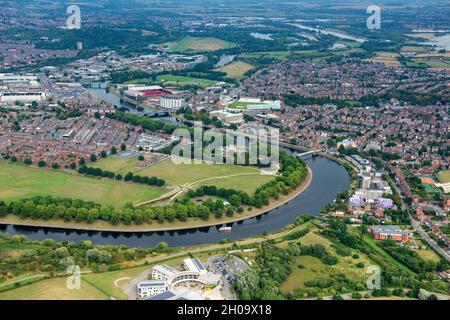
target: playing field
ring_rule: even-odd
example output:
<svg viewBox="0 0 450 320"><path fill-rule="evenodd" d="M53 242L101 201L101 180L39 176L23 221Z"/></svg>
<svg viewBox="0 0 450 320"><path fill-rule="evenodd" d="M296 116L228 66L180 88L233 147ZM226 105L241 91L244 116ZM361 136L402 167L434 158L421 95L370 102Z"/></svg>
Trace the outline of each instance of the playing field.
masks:
<svg viewBox="0 0 450 320"><path fill-rule="evenodd" d="M207 37L193 37L187 36L177 43L172 47L172 51L177 52L207 52L214 51L231 48L235 47L234 43L215 38Z"/></svg>
<svg viewBox="0 0 450 320"><path fill-rule="evenodd" d="M438 173L438 178L441 183L450 183L450 170L446 170Z"/></svg>
<svg viewBox="0 0 450 320"><path fill-rule="evenodd" d="M224 72L230 77L239 79L243 77L246 72L254 68L251 64L250 64L240 60L238 60L221 68L215 69L215 71Z"/></svg>
<svg viewBox="0 0 450 320"><path fill-rule="evenodd" d="M0 293L0 300L107 300L109 297L101 291L95 288L86 282L82 280L80 289L71 290L67 288L66 282L68 278L55 278L41 281L15 289Z"/></svg>
<svg viewBox="0 0 450 320"><path fill-rule="evenodd" d="M236 109L248 109L246 108L250 105L263 105L266 103L248 102L244 102L236 101L227 106L229 107L227 108Z"/></svg>
<svg viewBox="0 0 450 320"><path fill-rule="evenodd" d="M214 85L217 81L206 79L195 78L183 76L169 75L159 75L161 76L157 76L156 80L162 84L169 85L181 86L188 85L195 85L199 86L203 88Z"/></svg>
<svg viewBox="0 0 450 320"><path fill-rule="evenodd" d="M171 159L167 159L152 166L145 168L135 168L139 161L137 158L126 159L112 156L97 162L91 166L123 174L130 172L144 176L155 176L166 181L167 185L183 185L187 183L196 183L192 186L209 185L214 185L218 187L238 189L251 193L258 187L270 181L274 177L261 175L257 168L251 167L211 164L174 164Z"/></svg>
<svg viewBox="0 0 450 320"><path fill-rule="evenodd" d="M112 205L116 207L121 207L129 202L134 203L138 203L156 198L168 192L166 188L159 188L132 183L126 183L108 179L107 178L99 179L92 177L87 177L74 173L44 169L33 168L18 164L12 164L5 161L0 161L0 199L6 201L10 201L39 195L43 196L48 195L58 197L66 197L96 202L105 205Z"/></svg>

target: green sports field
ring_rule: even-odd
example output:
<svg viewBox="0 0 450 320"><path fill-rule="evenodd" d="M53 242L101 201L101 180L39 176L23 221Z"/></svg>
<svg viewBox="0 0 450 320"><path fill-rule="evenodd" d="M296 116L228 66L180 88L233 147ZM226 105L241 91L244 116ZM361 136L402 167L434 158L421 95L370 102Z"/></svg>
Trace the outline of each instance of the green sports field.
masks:
<svg viewBox="0 0 450 320"><path fill-rule="evenodd" d="M227 106L229 107L227 108L236 109L245 109L250 105L264 105L265 103L246 102L244 102L236 101Z"/></svg>
<svg viewBox="0 0 450 320"><path fill-rule="evenodd" d="M214 85L217 81L210 80L183 76L171 75L161 75L156 78L157 82L158 82L164 85L174 85L178 86L191 85L196 85L204 88L210 86Z"/></svg>
<svg viewBox="0 0 450 320"><path fill-rule="evenodd" d="M440 182L443 183L450 183L450 170L447 170L439 172L437 176Z"/></svg>
<svg viewBox="0 0 450 320"><path fill-rule="evenodd" d="M55 170L34 168L19 164L14 164L4 161L0 161L0 200L9 201L40 195L43 196L48 195L58 197L66 197L96 202L105 205L111 205L119 208L129 202L134 203L138 203L156 198L168 192L166 188L159 188L132 183L128 183L120 182L106 178L100 179L92 177L87 177L74 173L70 173Z"/></svg>
<svg viewBox="0 0 450 320"><path fill-rule="evenodd" d="M215 38L209 37L194 37L186 36L182 40L178 42L172 47L172 51L177 52L208 52L220 50L225 49L232 48L236 46L234 43Z"/></svg>
<svg viewBox="0 0 450 320"><path fill-rule="evenodd" d="M167 159L152 166L145 168L135 168L139 161L137 158L126 159L114 156L101 160L91 165L92 166L122 174L123 175L129 172L143 176L155 176L166 181L167 185L182 185L197 182L192 186L209 185L214 185L218 187L238 189L251 193L258 187L270 181L274 177L261 175L258 169L253 167L212 164L174 164L171 159Z"/></svg>

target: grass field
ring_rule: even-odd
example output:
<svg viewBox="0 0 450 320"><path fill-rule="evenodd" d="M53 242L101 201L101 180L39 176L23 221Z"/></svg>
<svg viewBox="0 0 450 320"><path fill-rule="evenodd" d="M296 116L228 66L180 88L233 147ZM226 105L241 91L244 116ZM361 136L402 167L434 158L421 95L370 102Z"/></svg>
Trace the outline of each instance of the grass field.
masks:
<svg viewBox="0 0 450 320"><path fill-rule="evenodd" d="M305 236L301 238L298 242L307 245L321 244L325 246L327 251L338 258L338 264L331 266L325 265L320 259L310 256L301 256L297 258L293 267L293 271L286 282L282 286L282 292L287 293L304 287L304 282L320 278L329 278L332 274L344 273L349 280L361 281L365 279L365 268L356 268L355 265L359 262L363 263L365 267L369 266L371 264L369 259L364 254L357 252L359 258L355 259L351 256L343 257L338 255L331 241L314 232L310 232ZM303 269L297 268L301 263L304 267Z"/></svg>
<svg viewBox="0 0 450 320"><path fill-rule="evenodd" d="M320 61L328 57L344 55L348 55L354 53L359 53L366 52L362 49L357 47L349 47L351 48L340 50L331 50L323 52L316 50L289 51L273 51L261 52L245 53L239 56L239 58L252 60L253 59L257 60L263 58L268 59L272 59L282 61L289 59L300 59L298 60L311 59L316 61Z"/></svg>
<svg viewBox="0 0 450 320"><path fill-rule="evenodd" d="M246 53L242 54L238 57L248 59L257 59L264 58L280 60L285 60L293 52L287 51L268 51L266 52L260 52Z"/></svg>
<svg viewBox="0 0 450 320"><path fill-rule="evenodd" d="M156 78L157 82L159 82L168 85L184 86L185 85L196 85L204 88L210 86L214 85L217 81L206 79L195 78L183 76L169 75L161 75Z"/></svg>
<svg viewBox="0 0 450 320"><path fill-rule="evenodd" d="M440 261L440 257L432 250L418 250L416 251L418 254L423 260L430 261L437 263Z"/></svg>
<svg viewBox="0 0 450 320"><path fill-rule="evenodd" d="M376 55L372 58L363 60L365 61L383 63L389 66L398 66L401 64L400 63L397 58L398 58L398 54L393 52L376 52Z"/></svg>
<svg viewBox="0 0 450 320"><path fill-rule="evenodd" d="M133 268L111 272L101 273L94 273L83 275L82 279L92 287L98 288L102 291L106 293L110 296L116 299L127 299L127 296L125 295L120 287L115 286L114 282L118 279L125 278L134 278L144 271L151 268L151 266L146 266L142 267Z"/></svg>
<svg viewBox="0 0 450 320"><path fill-rule="evenodd" d="M263 105L264 103L246 102L245 102L236 101L227 106L229 107L227 108L238 109L245 109L250 105Z"/></svg>
<svg viewBox="0 0 450 320"><path fill-rule="evenodd" d="M66 197L96 202L105 205L112 205L118 207L122 206L129 202L138 203L156 198L168 192L166 188L157 188L139 184L119 182L105 178L100 180L93 177L87 177L72 173L47 169L41 169L29 167L19 164L12 164L5 161L0 161L0 179L1 183L0 194L0 199L6 201L10 201L39 195L43 196L48 195L58 197Z"/></svg>
<svg viewBox="0 0 450 320"><path fill-rule="evenodd" d="M225 49L232 48L236 46L234 43L215 38L207 37L193 37L187 36L173 46L172 47L172 51L177 52L208 52L220 50Z"/></svg>
<svg viewBox="0 0 450 320"><path fill-rule="evenodd" d="M166 181L170 185L181 185L194 182L199 181L195 186L206 185L214 185L218 187L229 188L234 188L251 193L258 187L270 181L274 177L260 175L258 168L226 165L206 164L199 165L193 164L185 164L177 165L173 163L171 159L167 159L152 166L145 168L135 168L139 161L137 158L125 159L113 156L96 162L91 166L123 174L130 172L144 176L155 176ZM242 176L233 176L243 174Z"/></svg>
<svg viewBox="0 0 450 320"><path fill-rule="evenodd" d="M246 72L252 69L253 69L253 65L250 64L240 60L239 60L220 68L216 69L213 71L225 72L230 77L239 79L243 77Z"/></svg>
<svg viewBox="0 0 450 320"><path fill-rule="evenodd" d="M450 170L447 170L439 172L437 176L440 182L443 183L450 183Z"/></svg>
<svg viewBox="0 0 450 320"><path fill-rule="evenodd" d="M82 280L80 290L68 290L66 284L67 278L56 278L39 281L33 284L24 286L19 288L0 293L0 300L104 300L109 298L106 294L90 285L86 282Z"/></svg>

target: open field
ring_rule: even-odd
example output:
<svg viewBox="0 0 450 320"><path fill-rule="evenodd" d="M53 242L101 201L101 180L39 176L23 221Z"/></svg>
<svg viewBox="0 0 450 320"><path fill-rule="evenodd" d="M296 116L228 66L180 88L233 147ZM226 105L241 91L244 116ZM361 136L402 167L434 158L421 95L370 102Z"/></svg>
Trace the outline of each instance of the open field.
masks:
<svg viewBox="0 0 450 320"><path fill-rule="evenodd" d="M126 278L134 278L138 276L142 272L151 268L151 266L143 266L139 267L133 268L110 272L100 273L94 273L83 275L82 279L92 287L98 288L112 297L116 299L127 299L127 296L123 293L122 289L114 284L117 279Z"/></svg>
<svg viewBox="0 0 450 320"><path fill-rule="evenodd" d="M425 39L431 39L435 37L435 34L433 33L414 33L410 34L405 34L409 37Z"/></svg>
<svg viewBox="0 0 450 320"><path fill-rule="evenodd" d="M306 59L312 59L316 61L322 60L328 57L344 55L348 55L354 53L362 53L366 51L358 47L344 48L346 49L324 51L324 52L316 50L289 51L273 51L261 52L245 53L240 55L239 58L252 60L253 59L272 59L282 61L289 59L297 59L301 60Z"/></svg>
<svg viewBox="0 0 450 320"><path fill-rule="evenodd" d="M248 102L244 102L236 101L227 106L229 107L227 108L236 109L245 109L250 105L262 105L265 103Z"/></svg>
<svg viewBox="0 0 450 320"><path fill-rule="evenodd" d="M248 59L257 59L264 58L280 60L284 60L293 52L287 51L268 51L266 52L260 52L246 53L242 54L238 57Z"/></svg>
<svg viewBox="0 0 450 320"><path fill-rule="evenodd" d="M443 183L450 183L450 170L447 170L439 172L437 176L440 182Z"/></svg>
<svg viewBox="0 0 450 320"><path fill-rule="evenodd" d="M389 52L376 52L376 53L375 57L368 59L363 60L366 61L379 63L383 63L389 66L399 66L401 65L397 58L398 58L398 54L397 53Z"/></svg>
<svg viewBox="0 0 450 320"><path fill-rule="evenodd" d="M122 174L123 175L129 172L143 176L155 176L166 181L167 185L182 185L197 182L193 186L208 185L214 185L218 187L229 188L234 188L251 193L258 187L270 181L274 177L261 175L258 169L253 167L234 166L230 165L206 164L197 165L195 164L183 164L177 165L173 163L171 159L167 159L152 166L145 168L135 168L139 161L137 158L125 159L112 156L92 164L92 166Z"/></svg>
<svg viewBox="0 0 450 320"><path fill-rule="evenodd" d="M240 60L239 60L220 68L216 69L213 71L225 72L230 77L239 79L243 77L246 72L254 68L251 64L250 64Z"/></svg>
<svg viewBox="0 0 450 320"><path fill-rule="evenodd" d="M105 205L112 205L118 207L122 206L129 202L138 203L156 198L168 192L166 188L158 188L132 183L119 182L105 178L101 179L82 176L76 173L68 173L68 172L34 168L19 164L12 164L5 161L0 161L0 179L1 183L0 194L0 200L9 201L40 195L45 196L65 197L93 201Z"/></svg>
<svg viewBox="0 0 450 320"><path fill-rule="evenodd" d="M204 88L210 86L214 85L217 81L206 79L195 78L183 76L169 75L161 75L156 78L156 80L162 84L169 85L183 86L186 85L196 85Z"/></svg>
<svg viewBox="0 0 450 320"><path fill-rule="evenodd" d="M15 289L0 293L0 300L104 300L110 298L101 291L95 288L86 282L82 280L80 290L67 290L66 283L67 278L55 278L41 281Z"/></svg>
<svg viewBox="0 0 450 320"><path fill-rule="evenodd" d="M193 37L187 36L173 46L172 47L172 51L177 52L207 52L214 51L231 48L235 47L235 44L230 42L215 38L207 37L203 38L199 37Z"/></svg>
<svg viewBox="0 0 450 320"><path fill-rule="evenodd" d="M11 214L8 214L0 218L0 224L9 224L25 226L35 226L83 230L107 231L116 232L140 232L163 231L197 228L221 225L232 222L237 222L261 215L274 209L290 201L304 191L309 185L312 180L312 172L309 170L308 178L294 191L287 195L283 195L277 200L271 199L268 206L265 206L260 209L254 209L250 211L246 211L242 214L231 216L226 216L219 218L212 216L206 221L197 217L189 218L185 221L177 220L171 222L143 224L137 225L136 224L128 225L121 223L113 225L106 221L98 220L90 224L83 222L74 222L76 221L66 222L61 219L54 219L46 221L42 220L37 220L29 218L25 219ZM236 187L236 185L230 185L230 187Z"/></svg>
<svg viewBox="0 0 450 320"><path fill-rule="evenodd" d="M365 278L365 268L356 268L355 265L360 262L366 267L370 265L370 261L365 255L360 252L357 252L359 258L355 259L351 256L343 257L337 254L333 243L329 240L314 232L311 232L297 241L303 244L308 245L321 244L325 246L327 251L338 258L338 262L336 265L330 266L323 263L320 259L310 256L301 256L297 258L293 267L293 271L286 282L282 285L282 292L287 293L304 287L304 282L320 278L329 278L332 274L344 273L348 279L356 281L363 281ZM300 264L304 266L303 270L297 267Z"/></svg>
<svg viewBox="0 0 450 320"><path fill-rule="evenodd" d="M429 261L433 261L431 262L437 263L440 261L440 257L432 250L431 249L429 250L418 250L416 251L420 257L424 260Z"/></svg>

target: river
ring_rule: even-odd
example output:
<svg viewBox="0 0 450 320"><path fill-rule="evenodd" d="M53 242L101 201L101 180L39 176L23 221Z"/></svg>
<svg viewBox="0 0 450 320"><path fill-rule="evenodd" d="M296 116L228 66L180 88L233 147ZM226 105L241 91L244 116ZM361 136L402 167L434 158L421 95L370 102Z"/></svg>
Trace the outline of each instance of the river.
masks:
<svg viewBox="0 0 450 320"><path fill-rule="evenodd" d="M72 241L79 242L85 240L90 240L99 245L126 245L132 247L151 247L162 241L166 242L171 246L178 246L197 245L211 243L216 243L225 238L237 240L260 235L265 231L270 232L275 232L294 222L297 216L301 214L319 214L322 208L328 203L334 200L338 192L346 191L350 182L350 178L345 168L333 161L323 157L316 157L305 160L306 164L310 167L313 173L313 179L307 189L292 201L262 216L246 220L242 222L231 224L233 230L228 233L219 232L217 227L209 227L189 230L165 232L131 233L85 231L32 227L26 227L7 225L0 225L0 232L25 235L32 240L42 240L50 238L59 241Z"/></svg>
<svg viewBox="0 0 450 320"><path fill-rule="evenodd" d="M312 32L321 33L327 35L331 35L342 39L355 41L359 43L363 43L368 40L361 38L359 38L335 31L324 30L307 26L300 24L291 24L303 30L312 31Z"/></svg>
<svg viewBox="0 0 450 320"><path fill-rule="evenodd" d="M105 101L117 107L127 109L129 113L138 115L142 116L146 115L147 110L140 111L132 104L122 100L118 97L112 93L108 93L105 88L90 88L86 90L88 90L93 96L97 98ZM175 118L171 117L161 117L157 119L172 125L183 125L183 123Z"/></svg>

